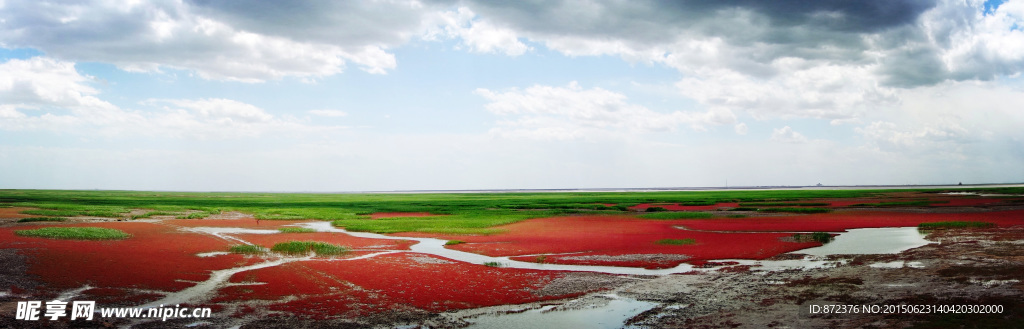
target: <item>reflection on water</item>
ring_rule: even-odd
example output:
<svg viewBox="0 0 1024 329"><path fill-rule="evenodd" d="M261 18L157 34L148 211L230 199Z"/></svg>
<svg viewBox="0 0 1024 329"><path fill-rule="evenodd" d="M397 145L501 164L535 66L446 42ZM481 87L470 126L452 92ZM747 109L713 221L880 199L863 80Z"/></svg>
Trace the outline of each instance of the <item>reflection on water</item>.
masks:
<svg viewBox="0 0 1024 329"><path fill-rule="evenodd" d="M503 314L489 314L463 320L473 323L466 328L476 329L499 328L622 328L624 323L631 318L658 305L659 304L611 295L607 303L592 305L585 305L579 308L573 308L564 310L554 306L548 306L519 313ZM570 306L575 302L571 302L561 307Z"/></svg>
<svg viewBox="0 0 1024 329"><path fill-rule="evenodd" d="M822 246L797 251L793 253L821 256L848 254L893 254L932 243L924 238L924 234L919 233L916 227L901 227L897 228L875 228L851 229L839 235L831 242Z"/></svg>

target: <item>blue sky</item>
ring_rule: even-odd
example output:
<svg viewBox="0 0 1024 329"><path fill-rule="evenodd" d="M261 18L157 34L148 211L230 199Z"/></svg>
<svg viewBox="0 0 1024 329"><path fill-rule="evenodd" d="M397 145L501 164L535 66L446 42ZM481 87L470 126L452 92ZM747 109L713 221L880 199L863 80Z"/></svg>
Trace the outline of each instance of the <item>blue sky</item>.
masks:
<svg viewBox="0 0 1024 329"><path fill-rule="evenodd" d="M1024 181L1024 86L1019 75L1024 68L1024 1L864 1L850 7L841 1L606 2L602 1L485 2L396 0L331 3L314 2L100 1L90 2L0 1L0 188L114 189L224 191L344 191L442 189L673 187L739 185L998 183Z"/></svg>

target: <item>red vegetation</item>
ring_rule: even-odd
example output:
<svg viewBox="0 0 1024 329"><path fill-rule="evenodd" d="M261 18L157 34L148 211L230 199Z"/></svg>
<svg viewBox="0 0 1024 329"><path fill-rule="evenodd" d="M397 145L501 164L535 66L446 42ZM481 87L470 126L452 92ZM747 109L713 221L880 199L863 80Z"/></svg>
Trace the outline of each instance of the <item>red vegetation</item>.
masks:
<svg viewBox="0 0 1024 329"><path fill-rule="evenodd" d="M235 286L222 289L215 302L246 300L264 300L279 301L270 305L269 309L313 318L352 317L398 309L417 308L433 312L507 304L516 304L549 299L564 298L569 296L540 296L532 292L564 274L557 272L500 268L450 261L433 256L401 253L385 255L362 260L319 260L293 263L236 274L230 282L264 282L268 284ZM297 299L284 299L294 295Z"/></svg>
<svg viewBox="0 0 1024 329"><path fill-rule="evenodd" d="M680 224L687 228L697 230L722 231L757 231L761 232L784 231L815 231L838 232L856 228L901 227L916 226L921 223L928 222L955 221L971 221L990 222L1002 227L1020 225L1024 225L1024 210L965 213L917 213L866 211L854 211L807 215L768 217L754 217L737 219L725 218L690 220Z"/></svg>
<svg viewBox="0 0 1024 329"><path fill-rule="evenodd" d="M448 247L453 249L493 256L511 256L572 253L568 255L547 255L543 261L547 263L625 266L660 268L673 267L683 262L727 258L762 259L783 253L820 245L814 242L797 243L779 240L792 234L782 233L735 233L697 232L678 229L674 226L689 224L694 220L651 220L620 216L570 216L535 219L502 226L507 233L497 235L445 237L469 242ZM582 256L608 255L612 256L633 255L637 254L656 254L687 255L688 259L628 259L631 257L591 257L575 259ZM681 239L692 238L697 242L692 245L663 245L655 242L664 239ZM535 256L515 257L515 259L525 261L539 261ZM401 234L420 237L427 234Z"/></svg>
<svg viewBox="0 0 1024 329"><path fill-rule="evenodd" d="M240 255L227 255L203 258L195 254L213 251L225 251L231 243L208 235L184 232L164 225L141 222L114 222L65 225L61 227L78 226L101 227L121 230L133 236L124 240L92 241L64 240L16 236L13 230L37 228L42 226L23 226L15 228L0 228L0 248L15 248L28 257L28 274L36 276L50 293L89 285L100 288L119 287L169 291L180 290L195 284L182 280L201 281L208 279L210 271L234 267L253 262ZM111 291L92 289L96 290L98 299L112 300ZM124 293L121 300L134 302L140 296Z"/></svg>

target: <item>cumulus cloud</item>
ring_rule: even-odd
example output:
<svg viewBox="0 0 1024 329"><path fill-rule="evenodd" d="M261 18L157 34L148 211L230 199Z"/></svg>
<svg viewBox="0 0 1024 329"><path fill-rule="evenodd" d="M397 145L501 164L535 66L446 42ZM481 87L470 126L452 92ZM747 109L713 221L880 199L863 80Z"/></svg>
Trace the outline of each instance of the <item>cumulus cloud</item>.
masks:
<svg viewBox="0 0 1024 329"><path fill-rule="evenodd" d="M606 1L560 1L541 6L532 3L473 1L468 6L488 20L512 29L518 36L571 56L614 55L626 60L670 66L684 75L677 85L682 93L710 107L746 112L758 118L777 117L803 117L823 119L835 124L861 123L867 112L899 104L902 88L933 85L945 81L987 80L1019 74L1024 68L1024 7L1023 1L1008 1L986 10L982 1L862 1L854 5L841 1L738 1L702 2Z"/></svg>
<svg viewBox="0 0 1024 329"><path fill-rule="evenodd" d="M382 74L396 66L395 56L385 51L393 37L383 37L379 40L344 39L339 42L327 42L322 38L296 38L294 33L267 33L247 28L246 24L231 25L232 20L220 20L220 16L202 14L212 12L187 3L173 1L124 3L103 1L70 4L31 1L8 3L0 9L0 17L6 17L5 23L0 25L0 43L7 47L23 47L39 49L49 56L72 61L92 61L112 63L123 69L133 71L158 71L161 67L191 70L208 79L256 82L285 77L315 78L340 73L349 61L369 72Z"/></svg>
<svg viewBox="0 0 1024 329"><path fill-rule="evenodd" d="M294 118L275 116L254 105L228 99L186 99L146 100L142 105L158 108L146 110L131 110L123 109L99 98L99 91L89 85L92 79L77 72L73 63L42 57L36 57L25 60L13 59L0 64L0 129L11 131L50 131L83 135L209 138L231 138L259 136L271 132L291 132L296 133L337 129L329 126L316 126Z"/></svg>
<svg viewBox="0 0 1024 329"><path fill-rule="evenodd" d="M772 141L787 143L803 143L807 141L806 137L800 133L795 131L789 126L784 126L786 127L773 129L773 132L771 136Z"/></svg>
<svg viewBox="0 0 1024 329"><path fill-rule="evenodd" d="M566 139L585 137L595 134L618 131L631 132L652 132L673 130L684 123L694 129L703 130L708 125L732 124L736 121L735 115L727 110L711 111L705 113L676 111L668 113L654 111L643 106L629 103L625 95L600 88L585 89L576 82L572 82L565 87L536 85L523 90L517 89L501 92L480 88L474 92L487 99L486 109L494 114L512 119L499 122L499 127L491 131L503 135L527 136L539 138Z"/></svg>
<svg viewBox="0 0 1024 329"><path fill-rule="evenodd" d="M74 108L111 108L112 105L95 97L98 91L87 84L93 79L88 76L80 75L74 67L74 63L59 61L53 59L36 57L25 60L13 59L0 64L0 99L5 107L14 108L23 108L34 109L47 106L56 106Z"/></svg>
<svg viewBox="0 0 1024 329"><path fill-rule="evenodd" d="M507 28L499 27L488 21L481 19L471 10L465 7L461 7L454 11L447 11L437 14L434 18L436 25L428 26L423 39L434 40L442 38L457 38L462 40L462 44L474 52L487 53L503 53L510 56L522 55L531 48L520 41L515 31Z"/></svg>
<svg viewBox="0 0 1024 329"><path fill-rule="evenodd" d="M742 135L746 135L748 132L748 126L744 123L739 123L734 126L734 130L737 134Z"/></svg>

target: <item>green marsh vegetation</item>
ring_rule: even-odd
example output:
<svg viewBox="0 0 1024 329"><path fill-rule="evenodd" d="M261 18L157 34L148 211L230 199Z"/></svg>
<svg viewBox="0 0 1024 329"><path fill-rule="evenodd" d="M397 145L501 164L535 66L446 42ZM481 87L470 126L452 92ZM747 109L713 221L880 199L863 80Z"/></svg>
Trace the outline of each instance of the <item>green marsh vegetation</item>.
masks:
<svg viewBox="0 0 1024 329"><path fill-rule="evenodd" d="M243 245L234 245L229 247L229 252L233 253L242 254L262 254L267 252L267 249L256 245L251 245L245 244Z"/></svg>
<svg viewBox="0 0 1024 329"><path fill-rule="evenodd" d="M831 242L834 238L830 233L824 232L816 232L808 234L804 233L799 233L793 234L793 239L797 242L808 242L813 241L818 242L824 244Z"/></svg>
<svg viewBox="0 0 1024 329"><path fill-rule="evenodd" d="M490 267L501 267L502 265L502 263L498 262L485 262L483 265Z"/></svg>
<svg viewBox="0 0 1024 329"><path fill-rule="evenodd" d="M25 230L17 230L13 232L20 236L75 240L116 240L129 238L130 235L122 231L114 229L94 227L48 227L44 228Z"/></svg>
<svg viewBox="0 0 1024 329"><path fill-rule="evenodd" d="M492 234L502 232L499 226L533 218L581 214L588 215L611 215L634 214L626 208L644 203L653 204L707 205L725 202L752 203L798 202L811 199L867 198L882 195L893 190L817 190L618 192L463 193L337 194L289 193L204 193L182 192L25 190L0 190L0 206L39 208L23 212L45 217L96 216L100 217L127 218L133 209L173 213L179 216L197 218L228 211L246 213L263 220L307 219L332 221L334 225L350 230L380 233L419 232L454 234ZM426 212L439 216L423 217L399 217L368 220L368 215L377 212ZM985 192L1013 194L997 188ZM952 190L899 190L903 192L918 191L927 192Z"/></svg>
<svg viewBox="0 0 1024 329"><path fill-rule="evenodd" d="M457 240L450 240L446 242L445 245L456 245L460 244L465 243L465 241Z"/></svg>
<svg viewBox="0 0 1024 329"><path fill-rule="evenodd" d="M179 214L175 212L157 211L151 211L143 214L137 215L133 215L130 217L132 220L145 218L149 218L153 216L168 216L177 215Z"/></svg>
<svg viewBox="0 0 1024 329"><path fill-rule="evenodd" d="M271 251L294 255L304 255L313 252L320 256L333 255L339 255L348 252L348 248L323 242L311 241L287 241L289 242L276 243L271 249Z"/></svg>
<svg viewBox="0 0 1024 329"><path fill-rule="evenodd" d="M656 244L669 245L692 245L696 243L695 239L689 238L685 238L683 239L663 239L655 241Z"/></svg>

